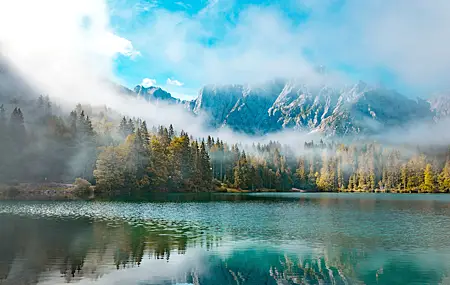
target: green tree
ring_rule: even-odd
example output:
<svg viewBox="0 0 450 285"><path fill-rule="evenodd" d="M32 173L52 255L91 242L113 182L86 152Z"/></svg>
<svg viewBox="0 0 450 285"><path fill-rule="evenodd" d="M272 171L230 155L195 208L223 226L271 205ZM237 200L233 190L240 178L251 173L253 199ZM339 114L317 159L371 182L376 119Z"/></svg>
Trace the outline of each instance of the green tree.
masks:
<svg viewBox="0 0 450 285"><path fill-rule="evenodd" d="M424 178L423 183L421 187L421 190L425 192L433 192L436 188L435 176L432 169L432 165L431 164L427 164L424 173Z"/></svg>
<svg viewBox="0 0 450 285"><path fill-rule="evenodd" d="M245 152L243 152L240 158L236 167L235 166L234 177L235 181L234 182L235 187L236 187L240 189L249 189L251 183L250 168L249 164L247 160L247 157Z"/></svg>
<svg viewBox="0 0 450 285"><path fill-rule="evenodd" d="M98 157L96 163L96 169L94 170L94 174L96 181L97 188L101 191L110 195L114 195L117 191L122 189L125 185L125 171L126 151L124 146L110 146L103 148Z"/></svg>
<svg viewBox="0 0 450 285"><path fill-rule="evenodd" d="M209 155L206 149L206 147L204 142L203 140L200 146L200 163L202 178L202 182L203 190L208 191L213 188L212 187L212 169L211 167Z"/></svg>
<svg viewBox="0 0 450 285"><path fill-rule="evenodd" d="M442 192L449 192L450 190L450 160L447 160L443 169L439 175L438 178L438 182L439 190Z"/></svg>

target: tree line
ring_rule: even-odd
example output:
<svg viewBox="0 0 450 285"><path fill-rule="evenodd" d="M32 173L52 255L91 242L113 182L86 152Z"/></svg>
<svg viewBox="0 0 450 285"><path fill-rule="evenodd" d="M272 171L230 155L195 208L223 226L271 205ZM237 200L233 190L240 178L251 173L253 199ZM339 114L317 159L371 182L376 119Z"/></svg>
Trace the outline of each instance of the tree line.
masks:
<svg viewBox="0 0 450 285"><path fill-rule="evenodd" d="M371 142L367 143L356 142L348 145L332 143L326 144L322 140L317 144L312 141L304 143L303 149L299 154L295 155L290 148L273 141L265 145L252 145L247 152L239 150L237 146L228 147L220 141L211 139L210 153L213 158L213 172L214 178L235 187L252 190L265 188L280 191L286 191L295 188L302 190L334 192L354 191L367 192L381 191L386 192L450 192L450 148L436 147L429 147L421 150L410 146L392 147Z"/></svg>
<svg viewBox="0 0 450 285"><path fill-rule="evenodd" d="M154 192L202 192L235 188L252 191L274 190L279 191L290 191L294 188L313 191L379 191L412 192L448 192L450 188L450 153L448 148L407 149L403 146L392 147L370 142L365 143L357 142L350 144L302 142L302 149L296 153L289 147L273 141L263 144L244 145L227 143L219 138L195 138L184 131L176 131L172 125L148 127L146 122L138 118L120 117L107 108L95 111L89 106L78 105L68 114L54 107L48 97L41 96L26 106L26 111L17 106L8 110L1 104L0 109L0 182L38 182L49 181L69 183L80 177L97 186L95 191L109 195L121 195L138 196Z"/></svg>

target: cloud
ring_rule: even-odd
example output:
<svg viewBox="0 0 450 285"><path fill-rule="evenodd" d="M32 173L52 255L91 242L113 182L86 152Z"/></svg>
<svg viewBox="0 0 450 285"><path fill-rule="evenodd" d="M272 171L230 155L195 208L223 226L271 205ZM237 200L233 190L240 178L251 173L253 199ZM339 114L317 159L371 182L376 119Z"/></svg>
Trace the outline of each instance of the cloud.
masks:
<svg viewBox="0 0 450 285"><path fill-rule="evenodd" d="M278 9L270 6L266 7L248 6L236 12L230 13L228 4L223 4L219 1L211 1L204 10L193 16L183 12L174 12L160 8L152 10L152 14L143 22L139 25L133 24L134 29L125 35L133 40L147 59L161 74L169 72L183 78L185 82L195 82L199 85L213 83L258 83L278 77L303 77L306 82L314 82L320 80L321 76L316 71L316 64L309 61L303 52L306 45L301 26L295 24ZM338 74L329 73L330 79L336 77L336 81L342 81Z"/></svg>
<svg viewBox="0 0 450 285"><path fill-rule="evenodd" d="M411 145L415 147L418 146L435 146L448 147L450 140L450 134L448 131L448 127L450 124L450 118L444 118L434 123L430 122L416 121L405 128L399 127L393 127L385 131L382 135L378 135L371 138L383 143L393 145Z"/></svg>
<svg viewBox="0 0 450 285"><path fill-rule="evenodd" d="M129 40L114 34L109 27L109 17L106 3L101 0L43 0L38 2L31 0L19 0L15 1L0 1L0 46L2 55L20 71L24 78L28 78L31 84L40 92L73 100L100 100L98 79L113 79L112 68L113 59L120 54L126 56L133 57L139 54Z"/></svg>
<svg viewBox="0 0 450 285"><path fill-rule="evenodd" d="M179 86L179 87L184 85L185 84L175 79L168 78L166 82L169 85Z"/></svg>
<svg viewBox="0 0 450 285"><path fill-rule="evenodd" d="M0 1L0 47L2 56L17 70L21 78L25 79L37 94L48 94L54 102L67 111L73 109L77 103L88 104L95 106L106 106L127 116L143 118L150 125L166 125L172 123L176 128L183 129L196 137L205 137L208 133L230 140L251 139L244 136L235 136L226 128L217 132L211 132L205 128L205 117L195 116L185 111L184 105L169 105L162 102L155 104L147 102L144 99L121 95L112 83L115 79L113 72L113 63L117 54L129 54L136 50L125 41L115 37L110 28L107 1L99 0L42 0L38 2L31 0L16 0L14 1ZM143 80L143 84L156 84L155 80L148 78Z"/></svg>
<svg viewBox="0 0 450 285"><path fill-rule="evenodd" d="M341 66L350 67L359 78L373 83L382 82L387 74L404 86L428 85L435 88L447 82L446 76L450 71L450 39L446 35L450 25L450 2L443 0L433 1L433 6L420 0L378 1L338 0L310 1L287 1L299 3L287 11L275 4L258 6L254 5L239 6L238 1L221 1L211 0L195 16L182 11L170 11L161 7L153 8L145 21L129 24L134 28L125 35L133 40L150 63L155 65L161 73L171 73L178 77L182 77L185 83L195 82L198 86L209 83L255 83L278 77L304 77L305 83L323 80L314 67L321 65L329 67L328 80L339 83L349 83L349 74Z"/></svg>
<svg viewBox="0 0 450 285"><path fill-rule="evenodd" d="M118 54L118 53L131 58L133 59L142 54L139 51L135 50L131 42L131 41L128 40L124 38L118 36L112 33L107 33L105 38L103 51L107 51L112 55Z"/></svg>
<svg viewBox="0 0 450 285"><path fill-rule="evenodd" d="M208 0L206 6L201 10L200 10L198 14L201 15L207 14L208 13L213 9L216 7L219 2L219 0Z"/></svg>
<svg viewBox="0 0 450 285"><path fill-rule="evenodd" d="M447 75L450 71L450 39L447 35L450 28L450 2L445 0L436 0L431 3L419 0L377 1L369 1L347 0L340 7L332 9L332 2L328 1L328 8L333 12L314 14L305 26L308 36L309 45L314 48L315 52L332 61L343 64L348 64L362 68L371 69L384 68L410 86L425 85L434 88L448 81ZM322 6L319 10L326 11Z"/></svg>
<svg viewBox="0 0 450 285"><path fill-rule="evenodd" d="M155 79L145 78L144 78L141 83L141 87L142 86L146 88L153 86L157 85L156 84L156 80Z"/></svg>
<svg viewBox="0 0 450 285"><path fill-rule="evenodd" d="M143 11L145 12L149 11L154 8L158 6L158 5L157 1L138 1L135 5L135 9L139 11Z"/></svg>
<svg viewBox="0 0 450 285"><path fill-rule="evenodd" d="M179 1L178 1L173 4L175 4L185 9L187 9L191 8L191 5L190 4Z"/></svg>
<svg viewBox="0 0 450 285"><path fill-rule="evenodd" d="M125 115L145 119L149 125L165 125L171 123L193 134L204 134L203 120L183 111L183 106L170 106L163 103L152 104L141 99L121 96L112 82L116 81L113 71L113 63L117 55L121 54L131 56L137 52L130 42L122 37L115 36L110 27L107 2L103 0L43 0L37 2L33 0L16 0L14 1L0 1L0 47L2 57L18 71L20 77L26 80L36 93L48 94L54 102L67 110L73 109L77 103L86 103L96 106L106 106ZM144 83L156 83L148 78Z"/></svg>

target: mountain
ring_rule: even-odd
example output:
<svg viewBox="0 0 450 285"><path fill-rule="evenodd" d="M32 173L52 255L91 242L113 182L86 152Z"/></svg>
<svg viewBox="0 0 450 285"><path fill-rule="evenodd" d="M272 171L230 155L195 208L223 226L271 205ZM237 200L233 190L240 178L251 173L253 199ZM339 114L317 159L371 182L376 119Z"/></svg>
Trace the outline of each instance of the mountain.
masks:
<svg viewBox="0 0 450 285"><path fill-rule="evenodd" d="M310 86L294 80L288 81L275 80L258 86L242 85L209 85L202 88L197 99L189 103L194 113L207 115L209 119L209 125L216 128L225 126L237 131L254 134L261 134L286 129L296 129L306 131L318 131L328 135L337 135L372 134L382 132L385 128L393 126L404 126L411 122L418 120L424 121L433 119L434 113L429 103L421 99L414 100L404 96L395 91L379 87L371 87L362 82L340 89L325 86Z"/></svg>
<svg viewBox="0 0 450 285"><path fill-rule="evenodd" d="M164 101L166 102L175 104L180 102L179 100L175 98L169 93L159 87L152 86L148 87L140 86L142 85L138 85L134 88L134 92L138 95L136 96L141 97L148 101Z"/></svg>
<svg viewBox="0 0 450 285"><path fill-rule="evenodd" d="M446 117L450 117L450 92L441 92L443 93L439 93L432 95L428 101L430 103L431 109L435 114L437 120Z"/></svg>
<svg viewBox="0 0 450 285"><path fill-rule="evenodd" d="M320 132L326 135L335 135L340 136L360 134L374 134L383 132L386 128L406 126L413 122L420 122L436 120L450 116L450 93L444 92L431 97L428 101L408 98L395 91L380 87L370 86L362 81L340 89L325 85L317 86L306 84L297 80L273 80L263 84L253 85L207 85L200 89L197 99L190 101L182 101L174 97L168 92L159 87L152 86L146 87L139 85L132 90L119 85L113 84L113 88L124 95L140 97L152 102L163 102L182 105L189 112L206 118L206 124L210 127L215 128L228 127L234 131L252 134L263 134L286 129L294 129L309 132ZM0 59L0 104L15 106L19 102L24 103L37 97L36 91L23 80L18 72L12 69Z"/></svg>
<svg viewBox="0 0 450 285"><path fill-rule="evenodd" d="M6 60L0 56L0 104L13 104L20 101L25 101L32 97L37 97L36 93L31 86L29 86L25 80L24 81L19 72L8 64Z"/></svg>

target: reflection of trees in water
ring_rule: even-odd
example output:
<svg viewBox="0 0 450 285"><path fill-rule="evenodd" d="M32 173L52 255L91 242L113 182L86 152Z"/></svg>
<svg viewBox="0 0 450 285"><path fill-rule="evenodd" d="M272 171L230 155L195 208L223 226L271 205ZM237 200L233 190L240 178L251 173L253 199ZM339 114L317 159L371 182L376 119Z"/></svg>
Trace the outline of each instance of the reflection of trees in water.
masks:
<svg viewBox="0 0 450 285"><path fill-rule="evenodd" d="M58 221L46 220L38 220L15 216L13 217L0 217L1 232L0 237L0 268L2 284L37 284L40 273L49 269L48 264L50 262L61 267L66 267L71 272L76 272L77 268L81 268L85 254L82 248L78 249L78 245L73 243L77 241L74 237L78 237L84 240L83 236L87 233L88 225L85 221L81 220L72 221L69 228L63 230L54 225Z"/></svg>
<svg viewBox="0 0 450 285"><path fill-rule="evenodd" d="M204 247L208 249L214 244L218 244L220 239L215 235L205 234L205 229L180 223L161 221L148 221L144 223L138 223L95 221L84 219L37 219L15 216L0 216L0 284L37 284L41 275L56 270L69 282L85 277L97 279L110 269L113 264L119 269L131 267L140 265L145 255L153 259L164 259L169 261L172 251L183 255L188 247Z"/></svg>
<svg viewBox="0 0 450 285"><path fill-rule="evenodd" d="M35 219L16 216L0 216L0 285L36 284L50 274L68 282L75 282L83 278L98 279L115 268L122 270L132 267L141 266L144 259L157 259L170 263L171 255L184 254L191 248L203 248L207 250L219 248L222 242L219 234L193 224L164 221L139 221L133 222L80 219ZM188 264L186 271L177 281L195 284L375 284L406 284L419 280L428 283L439 283L443 277L438 272L445 272L445 266L435 268L404 260L384 256L376 262L377 256L369 249L379 244L376 240L363 240L342 235L325 236L325 239L333 242L320 250L309 253L290 251L287 255L278 250L262 248L250 249L237 249L223 257L213 250L211 254L199 257L201 269L194 264ZM363 262L367 268L361 269ZM171 278L166 284L172 284Z"/></svg>
<svg viewBox="0 0 450 285"><path fill-rule="evenodd" d="M242 285L249 284L348 284L346 279L341 276L336 268L327 266L324 257L314 258L308 256L300 258L294 256L282 255L278 252L274 252L266 251L262 253L258 251L247 250L242 252L237 252L226 259L210 260L210 273L200 277L200 284L238 284Z"/></svg>

